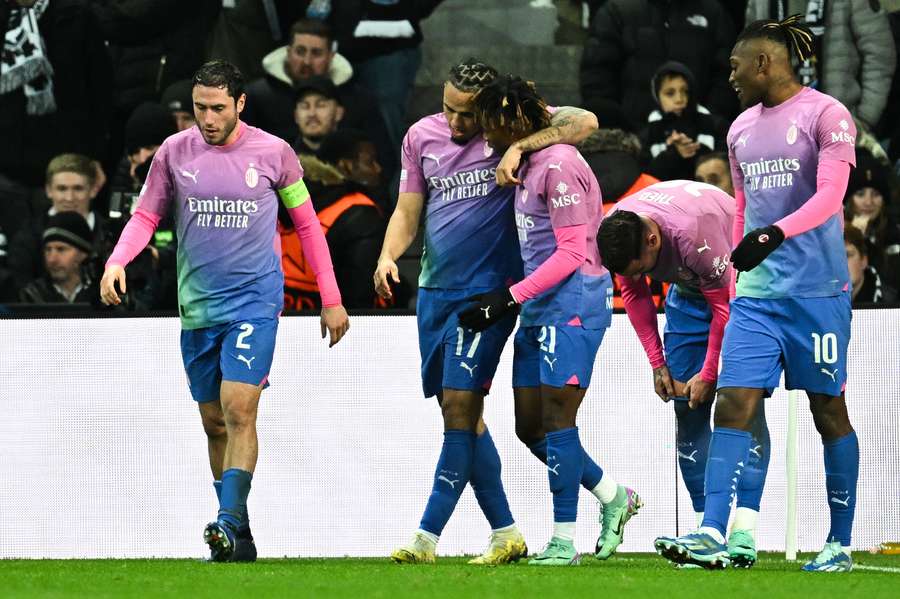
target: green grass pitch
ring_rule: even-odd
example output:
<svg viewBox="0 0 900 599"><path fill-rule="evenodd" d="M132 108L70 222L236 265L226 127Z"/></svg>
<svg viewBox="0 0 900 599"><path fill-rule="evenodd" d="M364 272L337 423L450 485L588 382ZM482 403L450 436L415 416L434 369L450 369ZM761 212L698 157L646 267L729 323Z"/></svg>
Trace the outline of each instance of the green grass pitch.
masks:
<svg viewBox="0 0 900 599"><path fill-rule="evenodd" d="M778 554L763 554L754 569L717 571L676 570L656 555L624 554L602 563L586 556L581 567L559 568L536 568L524 564L493 568L468 566L463 558L439 558L437 565L399 566L382 559L264 559L255 564L211 564L190 560L0 560L0 597L31 597L52 598L75 597L203 597L259 599L265 597L405 597L474 599L484 597L563 599L616 596L701 599L747 597L758 599L839 597L900 598L900 557L855 553L856 570L848 574L808 574L799 571L800 562L788 563Z"/></svg>

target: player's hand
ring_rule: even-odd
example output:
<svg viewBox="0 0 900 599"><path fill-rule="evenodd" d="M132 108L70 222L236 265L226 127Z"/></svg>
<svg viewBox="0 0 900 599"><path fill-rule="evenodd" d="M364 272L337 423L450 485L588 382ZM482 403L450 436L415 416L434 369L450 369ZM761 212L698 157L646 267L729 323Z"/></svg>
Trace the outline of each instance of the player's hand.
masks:
<svg viewBox="0 0 900 599"><path fill-rule="evenodd" d="M396 284L400 283L398 267L394 261L386 258L380 258L378 262L373 278L376 293L383 299L389 299L393 296L390 287L390 280Z"/></svg>
<svg viewBox="0 0 900 599"><path fill-rule="evenodd" d="M501 186L512 186L521 184L521 180L516 177L516 173L521 163L522 152L515 143L507 149L497 167L495 176L497 184Z"/></svg>
<svg viewBox="0 0 900 599"><path fill-rule="evenodd" d="M694 409L711 400L714 396L716 386L716 382L709 382L702 379L700 373L697 373L685 384L683 393L689 399L689 408Z"/></svg>
<svg viewBox="0 0 900 599"><path fill-rule="evenodd" d="M783 243L785 236L781 229L773 225L755 229L749 232L732 252L731 261L736 271L749 271L757 266Z"/></svg>
<svg viewBox="0 0 900 599"><path fill-rule="evenodd" d="M125 269L119 265L108 265L105 270L100 283L100 293L101 301L106 305L117 305L121 304L120 293L126 293L126 280ZM117 284L118 290L116 288Z"/></svg>
<svg viewBox="0 0 900 599"><path fill-rule="evenodd" d="M507 287L493 291L469 297L465 301L474 303L459 314L459 322L463 327L477 331L482 331L499 321L508 313L517 309L518 305Z"/></svg>
<svg viewBox="0 0 900 599"><path fill-rule="evenodd" d="M340 306L324 307L321 312L321 335L324 340L327 331L330 337L329 347L332 347L342 339L349 329L350 325L349 318L345 309L341 304Z"/></svg>
<svg viewBox="0 0 900 599"><path fill-rule="evenodd" d="M653 377L655 392L665 403L676 395L675 386L667 365L664 365L653 369Z"/></svg>

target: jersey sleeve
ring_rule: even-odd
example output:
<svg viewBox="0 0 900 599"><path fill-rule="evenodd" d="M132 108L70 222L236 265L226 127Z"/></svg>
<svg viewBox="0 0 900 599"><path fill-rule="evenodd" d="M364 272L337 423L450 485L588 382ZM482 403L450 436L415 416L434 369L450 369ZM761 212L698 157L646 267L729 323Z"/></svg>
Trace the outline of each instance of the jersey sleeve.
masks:
<svg viewBox="0 0 900 599"><path fill-rule="evenodd" d="M144 184L141 190L136 208L157 216L161 218L166 216L174 194L169 159L170 144L166 141L159 148L154 156Z"/></svg>
<svg viewBox="0 0 900 599"><path fill-rule="evenodd" d="M817 119L815 135L819 146L818 160L819 164L826 160L836 160L843 161L855 166L855 145L857 134L855 123L848 110L840 103L835 101L826 106Z"/></svg>
<svg viewBox="0 0 900 599"><path fill-rule="evenodd" d="M289 209L299 207L309 199L309 193L303 180L303 170L295 151L286 143L282 143L279 163L278 178L275 183L275 188L284 205Z"/></svg>
<svg viewBox="0 0 900 599"><path fill-rule="evenodd" d="M543 188L552 227L556 229L578 225L590 224L591 216L589 210L589 179L579 163L574 160L562 160L558 168L547 168L544 174Z"/></svg>
<svg viewBox="0 0 900 599"><path fill-rule="evenodd" d="M419 143L417 141L418 137L416 133L416 128L412 127L404 137L401 149L401 169L399 185L399 193L425 193L427 186L422 169Z"/></svg>

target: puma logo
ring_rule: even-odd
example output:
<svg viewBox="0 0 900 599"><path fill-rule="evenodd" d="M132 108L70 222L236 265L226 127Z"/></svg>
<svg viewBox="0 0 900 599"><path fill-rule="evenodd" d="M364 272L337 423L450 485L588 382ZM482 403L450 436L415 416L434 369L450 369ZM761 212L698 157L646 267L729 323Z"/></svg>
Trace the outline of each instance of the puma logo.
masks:
<svg viewBox="0 0 900 599"><path fill-rule="evenodd" d="M481 309L484 313L485 320L490 320L490 310L491 306L486 306L488 307L482 307Z"/></svg>
<svg viewBox="0 0 900 599"><path fill-rule="evenodd" d="M557 470L560 466L562 464L558 463L553 467L552 468L548 465L547 464L547 469L555 475L559 474Z"/></svg>
<svg viewBox="0 0 900 599"><path fill-rule="evenodd" d="M842 500L841 500L836 497L831 497L831 502L842 505L845 507L849 507L849 502L850 498L849 496Z"/></svg>
<svg viewBox="0 0 900 599"><path fill-rule="evenodd" d="M704 246L697 249L698 254L702 253L707 250L711 249L706 239L704 239Z"/></svg>
<svg viewBox="0 0 900 599"><path fill-rule="evenodd" d="M551 371L554 371L554 367L555 363L558 359L559 358L555 358L551 361L547 355L546 356L545 354L544 359L548 364L550 367Z"/></svg>
<svg viewBox="0 0 900 599"><path fill-rule="evenodd" d="M442 156L443 155L437 155L433 153L427 153L429 154L424 154L424 158L428 158L432 160L436 163L439 168L440 166L440 160Z"/></svg>
<svg viewBox="0 0 900 599"><path fill-rule="evenodd" d="M758 445L752 448L751 447L750 452L758 458L762 458L761 453L762 445Z"/></svg>
<svg viewBox="0 0 900 599"><path fill-rule="evenodd" d="M255 360L255 356L248 359L244 356L243 355L239 355L238 354L237 359L246 363L248 367L248 370L252 370L252 361Z"/></svg>
<svg viewBox="0 0 900 599"><path fill-rule="evenodd" d="M446 477L442 475L439 475L438 478L439 481L443 481L447 483L451 488L455 490L455 484L459 482L458 478L455 480L451 480Z"/></svg>
<svg viewBox="0 0 900 599"><path fill-rule="evenodd" d="M548 163L548 170L556 170L560 172L562 171L561 166L562 162L559 162L555 164L551 163Z"/></svg>
<svg viewBox="0 0 900 599"><path fill-rule="evenodd" d="M197 176L199 172L199 168L192 173L184 169L181 169L180 174L185 177L191 179L197 185Z"/></svg>
<svg viewBox="0 0 900 599"><path fill-rule="evenodd" d="M466 363L464 362L460 362L460 366L469 372L471 378L474 378L474 370L477 369L478 365L477 364L471 367Z"/></svg>
<svg viewBox="0 0 900 599"><path fill-rule="evenodd" d="M836 383L836 374L838 371L838 369L836 369L832 372L824 368L820 368L820 372L830 377L834 383L835 381Z"/></svg>
<svg viewBox="0 0 900 599"><path fill-rule="evenodd" d="M679 458L687 460L694 463L698 463L695 457L699 450L695 450L689 455L685 454L680 451L677 451L677 455Z"/></svg>

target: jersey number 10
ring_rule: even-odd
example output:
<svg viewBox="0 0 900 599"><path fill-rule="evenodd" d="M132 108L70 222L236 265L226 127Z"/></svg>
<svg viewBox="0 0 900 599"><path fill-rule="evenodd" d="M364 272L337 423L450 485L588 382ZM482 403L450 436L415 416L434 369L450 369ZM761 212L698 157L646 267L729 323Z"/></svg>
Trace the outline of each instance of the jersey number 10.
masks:
<svg viewBox="0 0 900 599"><path fill-rule="evenodd" d="M827 333L823 335L816 333L811 333L813 344L814 361L817 365L821 363L832 364L838 361L837 338L834 333Z"/></svg>

